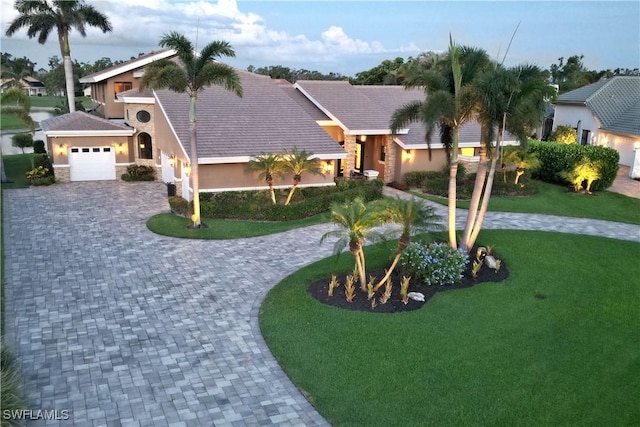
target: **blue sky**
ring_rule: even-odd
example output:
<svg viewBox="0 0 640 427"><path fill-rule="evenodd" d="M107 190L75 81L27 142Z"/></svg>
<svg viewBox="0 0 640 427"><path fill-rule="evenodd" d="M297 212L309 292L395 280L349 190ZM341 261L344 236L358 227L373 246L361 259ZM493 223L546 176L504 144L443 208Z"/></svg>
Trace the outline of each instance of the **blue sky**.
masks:
<svg viewBox="0 0 640 427"><path fill-rule="evenodd" d="M413 56L425 51L446 51L450 32L457 43L485 49L493 58L502 57L515 29L520 24L505 62L509 65L531 63L547 68L560 58L582 53L588 69L640 68L640 1L466 1L258 1L236 0L201 1L186 0L88 0L97 8L109 16L115 30L108 36L91 30L85 40L76 34L72 35L72 57L81 62L92 62L103 57L127 59L159 48L157 44L163 33L172 30L180 32L201 45L216 39L228 40L236 50L236 58L224 62L243 69L249 66L285 65L292 68L336 72L350 76L378 65L382 60ZM45 46L27 38L24 30L7 39L3 31L16 15L12 0L0 0L3 32L1 50L18 57L27 56L45 69L49 56L60 55L55 34Z"/></svg>

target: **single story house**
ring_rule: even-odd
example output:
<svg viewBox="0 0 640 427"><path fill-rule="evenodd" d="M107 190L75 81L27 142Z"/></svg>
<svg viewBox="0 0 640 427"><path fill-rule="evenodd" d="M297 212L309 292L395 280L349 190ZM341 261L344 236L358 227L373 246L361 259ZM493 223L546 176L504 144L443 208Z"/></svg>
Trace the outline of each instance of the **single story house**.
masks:
<svg viewBox="0 0 640 427"><path fill-rule="evenodd" d="M266 188L266 183L248 168L248 162L263 153L284 153L295 148L306 151L322 161L324 176L303 175L301 186L333 185L337 177L376 176L387 182L400 181L405 173L416 170L439 170L446 165L446 156L437 131L432 136L430 157L422 123L413 123L392 136L389 126L390 118L396 109L409 102L423 99L424 91L406 89L400 86L354 86L345 81L299 81L294 84L237 69L244 93L242 98L218 86L209 87L199 93L197 109L197 142L200 192L210 192ZM148 63L161 58L173 59L176 53L169 49L151 53L81 79L81 83L90 84L95 110L102 118L79 112L44 121L42 126L53 156L53 164L58 180L117 179L130 163L156 166L158 179L175 183L184 198L191 199L189 121L189 96L166 90L140 91L140 80ZM473 162L480 144L480 125L470 122L461 128L460 147L461 159ZM291 186L291 176L275 180L275 187ZM516 143L510 135L504 143Z"/></svg>
<svg viewBox="0 0 640 427"><path fill-rule="evenodd" d="M560 125L567 125L576 129L578 142L585 145L597 145L606 146L616 149L620 155L620 165L631 166L634 160L634 143L640 143L640 76L614 76L560 95L557 100L553 126L554 130Z"/></svg>
<svg viewBox="0 0 640 427"><path fill-rule="evenodd" d="M12 87L18 87L22 89L27 95L32 96L46 96L48 93L46 86L40 81L30 76L26 76L18 79L16 78L6 78L1 80L0 85L0 93L3 93L5 89Z"/></svg>

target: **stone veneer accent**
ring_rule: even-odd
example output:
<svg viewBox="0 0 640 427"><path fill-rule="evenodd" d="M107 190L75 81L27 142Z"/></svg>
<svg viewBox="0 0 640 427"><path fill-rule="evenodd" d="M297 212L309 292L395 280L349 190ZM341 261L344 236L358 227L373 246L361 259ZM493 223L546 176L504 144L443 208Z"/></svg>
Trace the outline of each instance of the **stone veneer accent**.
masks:
<svg viewBox="0 0 640 427"><path fill-rule="evenodd" d="M396 181L395 174L396 151L396 147L390 135L384 136L385 154L384 173L382 178L385 183Z"/></svg>
<svg viewBox="0 0 640 427"><path fill-rule="evenodd" d="M356 150L356 135L344 135L344 148L346 152L346 156L343 162L343 177L348 178L353 170L353 165L355 164Z"/></svg>
<svg viewBox="0 0 640 427"><path fill-rule="evenodd" d="M54 164L54 173L56 181L57 182L70 182L70 168L68 167L56 167Z"/></svg>

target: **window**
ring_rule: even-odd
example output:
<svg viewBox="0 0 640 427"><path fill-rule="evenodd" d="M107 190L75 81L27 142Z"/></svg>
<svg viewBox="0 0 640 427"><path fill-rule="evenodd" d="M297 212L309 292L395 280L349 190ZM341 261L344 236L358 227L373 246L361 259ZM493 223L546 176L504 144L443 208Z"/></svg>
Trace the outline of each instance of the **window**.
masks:
<svg viewBox="0 0 640 427"><path fill-rule="evenodd" d="M141 110L137 112L136 117L138 121L142 123L146 123L150 121L150 114L148 111L144 110Z"/></svg>
<svg viewBox="0 0 640 427"><path fill-rule="evenodd" d="M582 130L581 143L581 145L589 145L589 137L590 131L588 130Z"/></svg>
<svg viewBox="0 0 640 427"><path fill-rule="evenodd" d="M381 144L380 146L379 159L380 162L384 163L386 158L386 148L384 144Z"/></svg>
<svg viewBox="0 0 640 427"><path fill-rule="evenodd" d="M153 159L152 155L153 151L152 146L152 140L150 135L146 133L140 133L138 136L138 157L141 159Z"/></svg>
<svg viewBox="0 0 640 427"><path fill-rule="evenodd" d="M132 83L130 82L115 82L114 85L114 98L117 98L117 94L132 89Z"/></svg>

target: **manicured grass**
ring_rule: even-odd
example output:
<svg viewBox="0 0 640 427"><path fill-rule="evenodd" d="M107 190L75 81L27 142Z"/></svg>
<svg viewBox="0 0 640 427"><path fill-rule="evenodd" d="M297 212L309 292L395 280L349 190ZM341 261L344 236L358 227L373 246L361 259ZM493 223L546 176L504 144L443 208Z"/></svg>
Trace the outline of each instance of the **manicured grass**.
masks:
<svg viewBox="0 0 640 427"><path fill-rule="evenodd" d="M64 97L46 96L30 96L31 107L41 107L54 108L62 103L66 100L66 94ZM83 96L81 97L76 97L76 101L81 101L84 107L87 108L91 103L91 98Z"/></svg>
<svg viewBox="0 0 640 427"><path fill-rule="evenodd" d="M25 175L25 173L33 168L32 163L32 158L33 154L29 153L30 154L20 154L3 156L4 165L6 169L5 170L8 182L2 184L3 188L7 189L16 188L29 188L29 183Z"/></svg>
<svg viewBox="0 0 640 427"><path fill-rule="evenodd" d="M4 113L0 113L0 129L2 130L25 129L29 127L24 121L17 117L13 115Z"/></svg>
<svg viewBox="0 0 640 427"><path fill-rule="evenodd" d="M590 218L636 224L640 224L640 199L638 199L607 191L596 192L590 195L569 192L565 187L538 181L539 194L529 197L520 197L492 196L488 206L490 211L535 213L564 216ZM446 198L431 196L418 192L411 193L444 205L448 204ZM457 207L467 209L469 205L469 201L458 201Z"/></svg>
<svg viewBox="0 0 640 427"><path fill-rule="evenodd" d="M198 239L229 239L253 237L277 233L301 227L322 223L328 221L328 214L320 214L307 219L283 222L263 222L232 220L227 220L205 219L202 222L206 224L208 228L195 230L186 228L191 222L189 219L169 213L163 213L151 217L147 222L147 227L152 231L158 234L174 237Z"/></svg>
<svg viewBox="0 0 640 427"><path fill-rule="evenodd" d="M496 254L503 258L512 275L507 281L438 294L418 311L385 315L342 310L321 304L307 294L304 287L313 280L353 268L350 255L326 259L294 273L269 292L261 308L260 325L267 343L289 376L333 426L433 425L438 426L481 425L528 426L584 425L634 425L640 417L637 397L640 390L640 354L637 350L637 338L640 334L640 289L638 285L640 244L596 237L538 232L508 231L482 231L481 242L493 246ZM370 269L387 264L393 250L390 246L367 248L367 264Z"/></svg>

